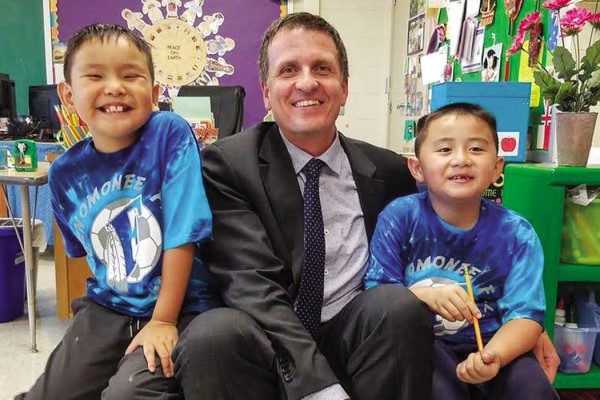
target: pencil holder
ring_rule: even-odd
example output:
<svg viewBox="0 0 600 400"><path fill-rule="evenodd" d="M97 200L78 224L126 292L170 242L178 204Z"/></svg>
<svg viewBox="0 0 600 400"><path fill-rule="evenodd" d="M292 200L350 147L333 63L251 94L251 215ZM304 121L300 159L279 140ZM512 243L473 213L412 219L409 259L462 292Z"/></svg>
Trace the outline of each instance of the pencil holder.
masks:
<svg viewBox="0 0 600 400"><path fill-rule="evenodd" d="M72 147L73 145L82 140L88 135L88 130L86 126L76 125L69 125L65 124L61 126L61 130L59 134L63 147L68 148Z"/></svg>
<svg viewBox="0 0 600 400"><path fill-rule="evenodd" d="M61 124L61 129L57 136L58 141L67 149L71 147L76 143L82 140L88 136L89 130L86 124L81 120L77 114L68 112L65 107L56 105L55 110L58 118Z"/></svg>

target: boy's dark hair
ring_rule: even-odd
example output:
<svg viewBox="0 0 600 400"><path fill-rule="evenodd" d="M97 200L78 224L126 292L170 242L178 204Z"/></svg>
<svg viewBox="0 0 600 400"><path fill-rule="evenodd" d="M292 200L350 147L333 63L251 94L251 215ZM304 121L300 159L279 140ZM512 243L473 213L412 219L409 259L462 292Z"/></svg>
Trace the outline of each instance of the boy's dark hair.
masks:
<svg viewBox="0 0 600 400"><path fill-rule="evenodd" d="M495 117L487 110L476 104L463 102L447 104L446 105L428 114L423 116L417 121L415 147L415 155L418 156L423 142L424 142L427 130L431 123L440 118L448 115L469 116L469 115L474 117L485 123L491 131L494 144L497 154L499 145L498 140L497 126Z"/></svg>
<svg viewBox="0 0 600 400"><path fill-rule="evenodd" d="M261 83L266 83L268 72L268 48L276 34L283 29L287 29L291 30L301 28L308 30L317 31L324 33L331 37L336 47L338 55L337 56L341 71L341 75L343 79L349 78L348 58L346 50L342 40L337 30L323 18L306 12L299 12L286 15L272 22L263 34L262 43L259 52L259 75Z"/></svg>
<svg viewBox="0 0 600 400"><path fill-rule="evenodd" d="M67 83L71 83L71 71L73 63L73 59L75 54L85 42L94 39L98 39L104 41L110 38L116 38L123 37L128 42L136 47L146 58L152 82L154 82L154 71L152 55L150 45L143 39L124 27L120 25L108 23L96 23L84 27L73 34L68 40L67 45L67 49L64 56L64 75Z"/></svg>

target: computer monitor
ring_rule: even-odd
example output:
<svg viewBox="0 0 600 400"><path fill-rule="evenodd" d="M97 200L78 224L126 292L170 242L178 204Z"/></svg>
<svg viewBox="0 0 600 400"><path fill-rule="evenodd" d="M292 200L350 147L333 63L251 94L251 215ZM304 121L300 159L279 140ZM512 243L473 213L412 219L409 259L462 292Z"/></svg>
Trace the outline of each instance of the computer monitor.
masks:
<svg viewBox="0 0 600 400"><path fill-rule="evenodd" d="M10 120L14 120L17 114L16 109L15 85L14 81L10 79L8 74L0 73L0 118L9 118Z"/></svg>
<svg viewBox="0 0 600 400"><path fill-rule="evenodd" d="M45 129L55 133L61 129L60 123L55 110L54 105L61 105L57 90L57 85L38 85L29 87L29 113L33 119L34 123L39 130Z"/></svg>

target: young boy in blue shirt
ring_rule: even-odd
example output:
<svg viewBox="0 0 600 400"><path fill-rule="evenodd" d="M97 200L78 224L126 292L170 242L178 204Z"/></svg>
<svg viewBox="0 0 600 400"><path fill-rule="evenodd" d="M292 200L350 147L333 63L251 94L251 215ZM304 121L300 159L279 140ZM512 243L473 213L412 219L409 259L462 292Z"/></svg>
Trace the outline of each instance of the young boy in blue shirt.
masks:
<svg viewBox="0 0 600 400"><path fill-rule="evenodd" d="M544 318L545 304L542 282L543 254L539 239L530 224L516 213L481 197L486 188L501 175L504 162L497 154L498 138L495 118L488 112L475 104L455 103L443 107L422 118L418 123L415 147L416 157L410 157L408 165L417 182L426 184L427 191L397 199L388 205L380 215L372 240L369 266L365 279L366 289L381 284L404 284L436 314L432 399L494 399L529 400L558 398L531 350L539 339ZM478 352L472 320L478 318L485 347ZM470 274L476 302L471 301L465 289L465 270Z"/></svg>
<svg viewBox="0 0 600 400"><path fill-rule="evenodd" d="M90 129L91 136L76 144L52 163L49 178L55 219L64 239L66 252L72 257L85 256L94 277L88 279L86 296L73 302L74 319L62 340L50 357L44 373L24 399L127 399L155 395L176 397L180 391L178 381L188 380L199 371L192 371L184 349L193 344L178 336L196 315L221 304L217 288L198 256L198 243L210 239L212 220L201 178L199 151L189 124L174 113L153 111L158 99L159 87L155 82L150 48L145 41L121 26L110 24L94 24L81 29L70 38L64 60L65 81L57 85L61 102L71 112L76 112ZM184 388L186 400L195 398L192 389Z"/></svg>

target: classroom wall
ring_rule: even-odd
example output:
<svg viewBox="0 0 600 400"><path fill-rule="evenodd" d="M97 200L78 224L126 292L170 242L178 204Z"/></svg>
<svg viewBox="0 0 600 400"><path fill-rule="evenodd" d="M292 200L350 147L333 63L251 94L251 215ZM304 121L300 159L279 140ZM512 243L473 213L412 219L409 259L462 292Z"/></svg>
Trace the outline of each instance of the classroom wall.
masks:
<svg viewBox="0 0 600 400"><path fill-rule="evenodd" d="M15 82L17 101L17 114L28 114L28 86L46 84L46 77L44 47L44 36L43 9L42 0L3 0L0 17L0 72L9 74Z"/></svg>

